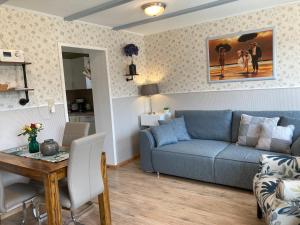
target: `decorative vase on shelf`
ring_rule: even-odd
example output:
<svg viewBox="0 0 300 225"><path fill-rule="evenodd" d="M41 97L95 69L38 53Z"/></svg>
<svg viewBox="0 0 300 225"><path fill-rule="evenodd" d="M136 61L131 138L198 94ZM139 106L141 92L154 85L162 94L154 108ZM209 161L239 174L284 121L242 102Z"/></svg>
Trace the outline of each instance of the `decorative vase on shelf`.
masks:
<svg viewBox="0 0 300 225"><path fill-rule="evenodd" d="M38 137L35 135L33 135L29 137L29 146L28 144L29 149L29 153L35 153L39 152L39 144L36 139Z"/></svg>
<svg viewBox="0 0 300 225"><path fill-rule="evenodd" d="M129 65L129 74L132 75L137 75L136 66L133 62Z"/></svg>

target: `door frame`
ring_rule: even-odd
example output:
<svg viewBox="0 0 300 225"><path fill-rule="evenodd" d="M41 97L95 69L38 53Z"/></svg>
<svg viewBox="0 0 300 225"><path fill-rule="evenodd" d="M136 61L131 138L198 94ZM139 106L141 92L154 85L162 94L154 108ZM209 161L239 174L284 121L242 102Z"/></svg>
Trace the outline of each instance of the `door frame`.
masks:
<svg viewBox="0 0 300 225"><path fill-rule="evenodd" d="M111 123L113 146L113 153L114 157L113 161L114 165L117 165L116 143L115 136L115 131L114 118L112 102L111 88L110 75L109 65L108 58L108 53L107 48L98 47L94 46L81 45L73 44L68 43L58 42L59 63L60 64L61 84L63 95L64 112L65 116L65 122L69 122L67 103L66 89L65 82L65 78L63 60L62 52L63 54L62 48L64 47L68 47L82 49L98 51L100 51L104 52L106 61L106 68L107 74L106 72L107 80L110 109Z"/></svg>

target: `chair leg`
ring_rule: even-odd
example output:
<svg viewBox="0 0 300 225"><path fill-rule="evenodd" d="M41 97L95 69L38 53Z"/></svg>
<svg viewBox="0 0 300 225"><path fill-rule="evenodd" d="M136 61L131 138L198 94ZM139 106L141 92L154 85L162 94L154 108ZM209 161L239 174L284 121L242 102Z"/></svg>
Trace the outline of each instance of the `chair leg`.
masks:
<svg viewBox="0 0 300 225"><path fill-rule="evenodd" d="M76 221L77 222L74 214L72 210L71 212L71 218L75 225L76 225Z"/></svg>
<svg viewBox="0 0 300 225"><path fill-rule="evenodd" d="M37 219L39 216L39 202L35 202L35 199L32 199L31 203L32 205L32 212L35 219Z"/></svg>
<svg viewBox="0 0 300 225"><path fill-rule="evenodd" d="M258 219L262 219L263 218L263 214L261 209L258 203L257 204L257 217Z"/></svg>
<svg viewBox="0 0 300 225"><path fill-rule="evenodd" d="M26 221L27 215L27 211L26 204L24 201L22 205L23 214L23 218L21 224L22 225L24 225Z"/></svg>
<svg viewBox="0 0 300 225"><path fill-rule="evenodd" d="M71 211L71 219L74 224L75 225L81 225L83 224L79 223L75 217L75 215L73 211L71 209L70 213Z"/></svg>

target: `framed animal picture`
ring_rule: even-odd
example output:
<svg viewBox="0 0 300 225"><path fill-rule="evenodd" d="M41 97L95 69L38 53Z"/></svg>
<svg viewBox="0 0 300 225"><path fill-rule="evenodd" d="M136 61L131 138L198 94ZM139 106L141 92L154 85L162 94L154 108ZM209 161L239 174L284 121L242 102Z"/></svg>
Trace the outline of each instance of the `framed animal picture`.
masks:
<svg viewBox="0 0 300 225"><path fill-rule="evenodd" d="M216 37L210 37L207 39L208 59L208 82L217 82L240 81L258 80L275 79L274 62L275 57L274 40L274 28L266 28L268 29L263 29L232 34Z"/></svg>

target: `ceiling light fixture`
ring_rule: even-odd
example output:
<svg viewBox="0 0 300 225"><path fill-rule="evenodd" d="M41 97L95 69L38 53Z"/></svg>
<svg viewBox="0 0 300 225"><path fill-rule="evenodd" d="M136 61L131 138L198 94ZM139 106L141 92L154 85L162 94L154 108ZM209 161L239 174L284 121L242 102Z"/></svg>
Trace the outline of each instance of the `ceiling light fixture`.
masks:
<svg viewBox="0 0 300 225"><path fill-rule="evenodd" d="M164 13L166 6L166 4L161 2L152 2L150 3L144 4L142 7L142 8L144 11L146 15L154 17L154 16L158 16Z"/></svg>

